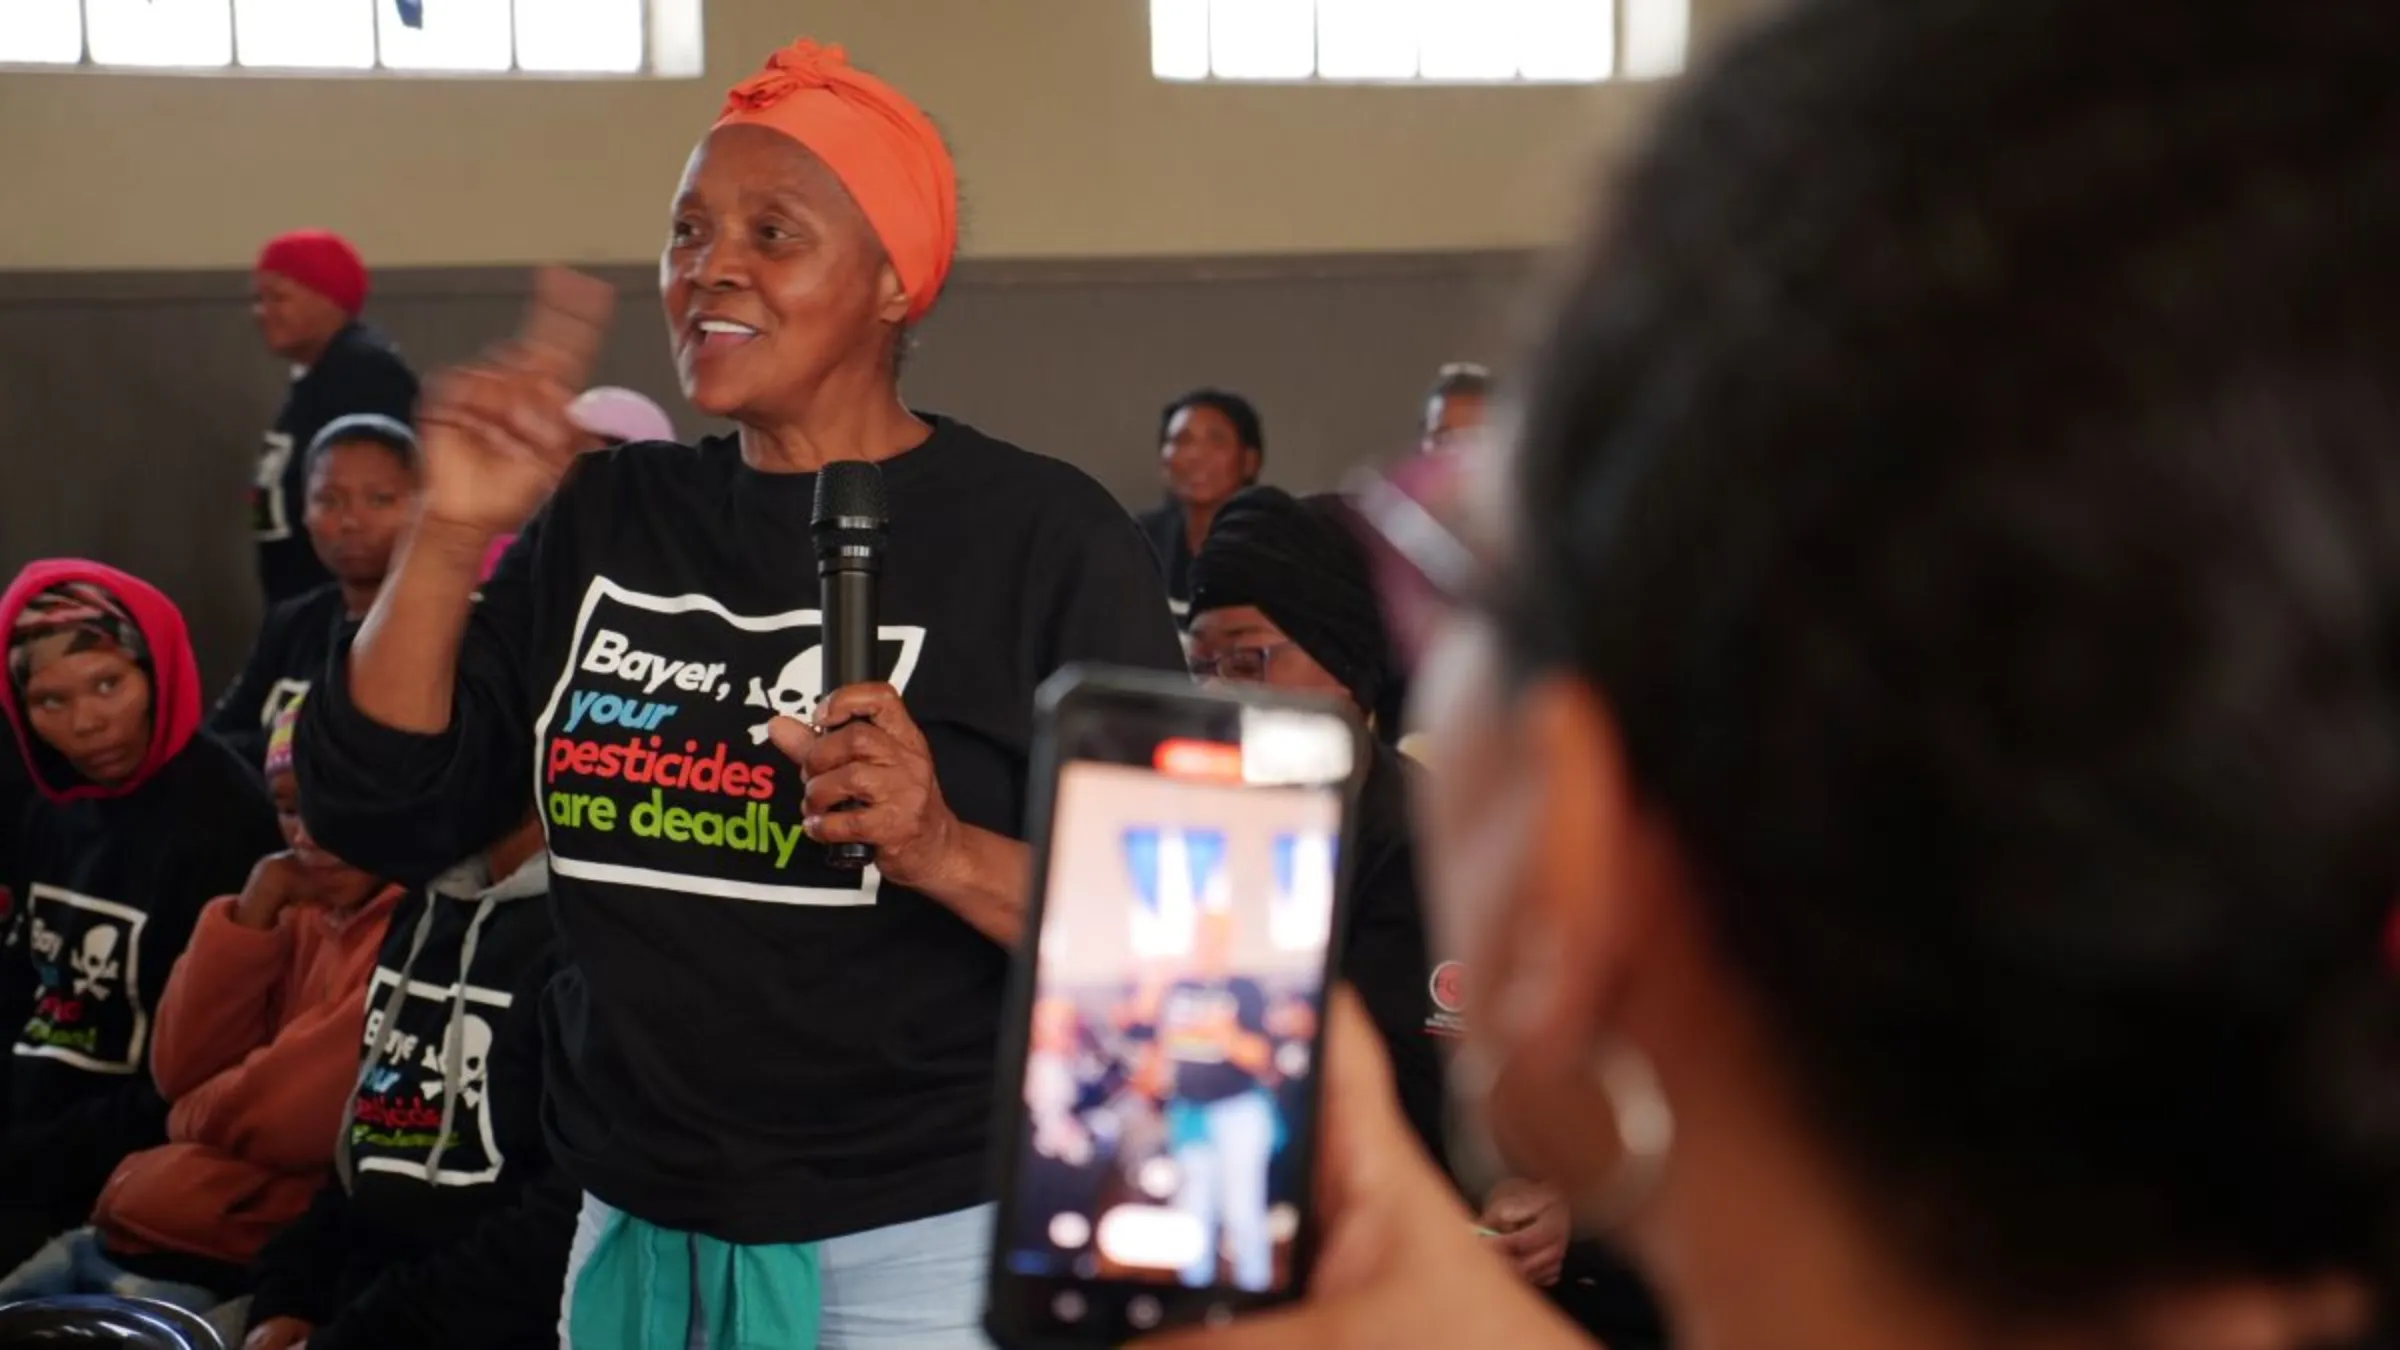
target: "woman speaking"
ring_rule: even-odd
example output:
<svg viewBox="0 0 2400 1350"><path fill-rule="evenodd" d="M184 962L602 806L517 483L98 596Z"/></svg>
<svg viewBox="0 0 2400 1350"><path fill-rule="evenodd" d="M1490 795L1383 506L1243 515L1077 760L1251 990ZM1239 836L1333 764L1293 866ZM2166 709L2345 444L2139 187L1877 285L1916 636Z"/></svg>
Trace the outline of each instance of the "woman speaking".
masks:
<svg viewBox="0 0 2400 1350"><path fill-rule="evenodd" d="M546 1126L555 1154L587 1193L568 1276L565 1336L576 1347L973 1346L989 1218L980 1205L998 1006L1029 872L1021 833L1033 689L1057 667L1081 659L1177 670L1182 661L1154 564L1122 507L1083 474L902 403L895 369L906 334L938 297L957 243L954 166L927 116L832 48L801 40L732 92L676 187L660 281L684 393L740 431L699 446L641 442L579 457L568 406L598 344L609 302L597 282L546 273L524 334L496 360L442 378L422 409L427 495L393 576L302 732L303 795L320 840L361 865L420 880L503 835L527 805L528 770L549 830L559 931L570 966L552 987ZM817 469L840 459L878 462L890 501L878 685L826 691L808 526ZM842 872L824 864L824 843L872 843L880 870ZM491 538L524 530L476 602L478 567Z"/></svg>

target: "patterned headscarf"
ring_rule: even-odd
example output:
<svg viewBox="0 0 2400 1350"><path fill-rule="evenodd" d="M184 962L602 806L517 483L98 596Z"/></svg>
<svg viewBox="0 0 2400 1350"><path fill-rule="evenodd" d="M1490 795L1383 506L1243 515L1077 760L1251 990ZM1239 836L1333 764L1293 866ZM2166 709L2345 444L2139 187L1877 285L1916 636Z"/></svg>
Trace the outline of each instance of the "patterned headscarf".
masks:
<svg viewBox="0 0 2400 1350"><path fill-rule="evenodd" d="M34 595L17 615L8 635L7 669L13 685L21 692L35 670L37 648L51 639L65 637L66 643L49 654L55 656L98 650L117 650L146 669L151 665L148 645L134 616L119 597L97 582L73 581L56 584Z"/></svg>

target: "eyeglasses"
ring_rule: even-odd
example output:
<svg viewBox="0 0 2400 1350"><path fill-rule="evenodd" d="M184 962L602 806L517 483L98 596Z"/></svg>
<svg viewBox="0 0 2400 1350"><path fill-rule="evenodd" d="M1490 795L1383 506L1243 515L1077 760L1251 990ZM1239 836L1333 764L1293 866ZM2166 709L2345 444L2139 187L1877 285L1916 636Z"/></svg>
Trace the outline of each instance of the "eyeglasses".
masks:
<svg viewBox="0 0 2400 1350"><path fill-rule="evenodd" d="M1195 679L1207 680L1220 678L1238 682L1256 683L1265 681L1273 656L1293 646L1292 642L1286 641L1257 646L1236 648L1220 656L1192 656L1187 663Z"/></svg>
<svg viewBox="0 0 2400 1350"><path fill-rule="evenodd" d="M1483 588L1484 564L1444 519L1456 497L1459 462L1455 456L1435 453L1404 460L1388 473L1362 471L1349 481L1344 491L1362 528L1376 589L1402 666L1413 673L1442 622L1455 611L1470 606Z"/></svg>

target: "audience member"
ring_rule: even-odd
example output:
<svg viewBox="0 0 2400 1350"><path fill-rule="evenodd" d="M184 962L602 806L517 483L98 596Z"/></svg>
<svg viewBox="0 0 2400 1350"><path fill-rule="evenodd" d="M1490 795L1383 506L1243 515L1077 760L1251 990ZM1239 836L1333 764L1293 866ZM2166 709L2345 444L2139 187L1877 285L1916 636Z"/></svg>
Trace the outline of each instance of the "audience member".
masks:
<svg viewBox="0 0 2400 1350"><path fill-rule="evenodd" d="M89 1225L64 1234L0 1282L0 1304L24 1298L107 1293L154 1299L203 1313L244 1292L250 1264L266 1241L305 1211L327 1164L356 1064L368 975L399 892L316 847L301 824L290 760L295 706L278 719L264 763L287 850L260 860L242 891L206 906L160 1002L150 1073L170 1107L166 1144L127 1156L107 1181Z"/></svg>
<svg viewBox="0 0 2400 1350"><path fill-rule="evenodd" d="M237 753L253 759L264 754L267 735L283 708L293 705L322 676L339 632L363 618L389 568L396 541L414 508L421 485L416 437L405 424L379 414L356 414L336 419L320 431L307 450L305 525L317 557L333 573L334 581L269 608L243 672L212 711L208 728Z"/></svg>
<svg viewBox="0 0 2400 1350"><path fill-rule="evenodd" d="M38 796L29 809L11 883L18 902L0 953L0 1023L13 1029L11 1068L0 1086L0 1267L12 1270L46 1241L86 1220L105 1180L127 1154L165 1142L168 1109L147 1076L151 1029L169 976L207 900L238 890L260 858L281 846L274 809L255 771L201 732L198 677L181 614L162 593L118 570L77 559L29 563L0 599L0 631L7 632L7 669L0 696Z"/></svg>
<svg viewBox="0 0 2400 1350"><path fill-rule="evenodd" d="M599 386L587 390L570 404L567 416L586 433L585 449L594 450L632 443L676 441L676 431L667 413L653 400L635 390L614 386Z"/></svg>
<svg viewBox="0 0 2400 1350"><path fill-rule="evenodd" d="M1258 487L1240 493L1224 506L1192 566L1191 669L1198 676L1328 694L1354 702L1367 718L1387 717L1396 679L1361 547L1339 500L1325 496L1296 500L1278 488ZM1360 989L1395 1066L1403 1109L1433 1158L1445 1159L1443 1072L1429 1028L1431 972L1406 798L1412 768L1377 739L1350 843L1348 929L1342 946L1345 978Z"/></svg>
<svg viewBox="0 0 2400 1350"><path fill-rule="evenodd" d="M307 491L305 453L328 423L352 414L374 414L407 423L418 394L418 381L386 339L359 320L369 291L369 273L355 249L342 236L323 230L298 230L278 237L263 247L255 266L253 312L266 348L293 367L293 384L266 439L252 489L253 528L264 595L270 605L297 598L331 580L327 567L298 529Z"/></svg>
<svg viewBox="0 0 2400 1350"><path fill-rule="evenodd" d="M363 1060L336 1153L339 1176L326 1179L307 1215L270 1243L258 1264L246 1350L283 1350L304 1341L314 1350L513 1350L556 1345L562 1283L579 1194L549 1163L540 1126L542 997L559 960L548 901L549 869L540 820L529 819L482 858L443 875L395 911L373 978Z"/></svg>
<svg viewBox="0 0 2400 1350"><path fill-rule="evenodd" d="M1420 451L1428 453L1458 448L1481 433L1487 422L1491 377L1489 370L1478 364L1459 362L1442 366L1425 400L1421 430Z"/></svg>
<svg viewBox="0 0 2400 1350"><path fill-rule="evenodd" d="M1138 518L1165 575L1170 606L1179 626L1189 614L1191 564L1222 505L1259 478L1265 452L1262 421L1255 407L1240 395L1216 389L1199 389L1181 396L1162 409L1159 434L1161 466L1168 494L1167 502Z"/></svg>
<svg viewBox="0 0 2400 1350"><path fill-rule="evenodd" d="M2390 1344L2400 1313L2400 991L2388 942L2400 869L2400 698L2393 637L2400 608L2400 161L2400 9L2338 1L1814 0L1731 46L1671 108L1585 252L1530 375L1522 446L1472 494L1466 534L1484 560L1417 686L1438 746L1423 818L1436 909L1471 951L1473 1089L1507 1155L1564 1185L1588 1223L1613 1228L1657 1282L1689 1344L1752 1350L2071 1346L2301 1350ZM1412 1149L1354 1006L1336 1027L1325 1265L1306 1309L1180 1344L1545 1347L1572 1341L1460 1233L1441 1180Z"/></svg>
<svg viewBox="0 0 2400 1350"><path fill-rule="evenodd" d="M1353 512L1336 497L1294 498L1263 486L1243 492L1226 505L1195 562L1191 639L1194 673L1347 696L1386 731L1397 724L1398 676ZM1433 1158L1447 1163L1441 1047L1464 1025L1462 1003L1450 987L1459 967L1438 973L1428 951L1408 800L1418 770L1379 739L1358 809L1343 976L1358 990L1393 1066L1403 1112ZM1578 1322L1620 1348L1655 1345L1662 1337L1654 1304L1614 1257L1597 1247L1573 1242L1565 1198L1555 1189L1517 1177L1475 1188L1480 1200L1476 1223L1529 1281L1547 1287Z"/></svg>
<svg viewBox="0 0 2400 1350"><path fill-rule="evenodd" d="M528 762L541 764L561 946L544 1117L552 1155L587 1193L567 1287L572 1342L602 1348L685 1331L775 1344L976 1346L990 1232L986 1142L1000 1001L1031 869L1021 841L1034 688L1070 661L1180 667L1156 572L1121 507L1085 475L904 406L893 365L905 331L934 305L956 248L955 169L929 119L835 50L802 40L734 90L677 188L661 281L679 371L694 407L740 424L738 437L574 455L582 434L565 412L598 341L604 299L552 274L516 354L458 376L426 410L427 501L339 677L305 706L300 759L312 824L334 848L403 876L454 860L525 813ZM885 685L825 691L813 574L793 551L824 464L843 457L880 463L893 526L882 585ZM539 512L472 604L487 543ZM876 872L835 869L820 843L874 845Z"/></svg>

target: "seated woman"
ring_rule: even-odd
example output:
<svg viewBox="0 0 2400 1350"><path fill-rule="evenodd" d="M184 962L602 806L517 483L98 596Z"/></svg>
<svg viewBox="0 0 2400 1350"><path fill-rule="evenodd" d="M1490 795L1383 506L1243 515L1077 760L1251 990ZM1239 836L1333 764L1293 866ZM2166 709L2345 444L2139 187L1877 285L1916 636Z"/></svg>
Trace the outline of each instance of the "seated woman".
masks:
<svg viewBox="0 0 2400 1350"><path fill-rule="evenodd" d="M331 1154L355 1068L369 974L400 892L317 848L300 823L290 756L295 704L277 721L265 766L288 850L260 860L241 892L208 904L170 978L157 1016L152 1075L170 1106L166 1144L127 1156L109 1179L88 1225L66 1233L0 1281L0 1302L80 1292L148 1297L203 1312L245 1291L248 1265L268 1238L305 1212Z"/></svg>
<svg viewBox="0 0 2400 1350"><path fill-rule="evenodd" d="M0 598L0 629L8 638L0 700L37 795L28 811L9 883L17 904L0 949L0 1022L14 1041L0 1085L0 1269L12 1270L43 1243L86 1220L106 1178L128 1154L166 1141L167 1108L146 1074L152 1029L169 976L207 900L239 889L260 858L280 847L275 811L256 772L199 729L201 692L180 611L153 587L114 569L78 559L30 564Z"/></svg>
<svg viewBox="0 0 2400 1350"><path fill-rule="evenodd" d="M210 713L209 730L227 743L245 763L260 763L269 731L281 709L297 700L322 674L339 633L362 618L383 582L399 535L414 508L421 485L416 435L402 422L376 413L344 416L326 425L306 450L304 524L316 554L336 580L268 608L244 670Z"/></svg>
<svg viewBox="0 0 2400 1350"><path fill-rule="evenodd" d="M1419 813L1433 911L1469 955L1468 1095L1509 1157L1553 1181L1654 1280L1681 1341L1713 1350L2357 1350L2400 1342L2400 481L2400 7L2341 0L1820 0L1781 7L1684 85L1583 247L1525 383L1520 429L1473 482L1454 538L1398 512L1387 531L1450 611L1413 691L1436 746ZM1443 1179L1414 1152L1354 1003L1334 1008L1321 1214L1327 1254L1303 1306L1164 1344L1220 1350L1586 1346L1469 1237Z"/></svg>
<svg viewBox="0 0 2400 1350"><path fill-rule="evenodd" d="M396 909L372 980L363 1068L335 1149L338 1175L325 1177L307 1214L268 1245L259 1261L246 1350L282 1350L304 1341L314 1350L416 1350L522 1350L556 1346L562 1283L581 1192L550 1164L540 1126L542 993L559 963L548 898L549 868L540 821L530 819L480 858L445 875Z"/></svg>
<svg viewBox="0 0 2400 1350"><path fill-rule="evenodd" d="M1243 490L1220 508L1191 565L1190 645L1193 674L1349 699L1379 729L1394 723L1397 683L1364 549L1336 498L1298 499L1274 487ZM1359 804L1343 972L1363 994L1395 1066L1403 1110L1433 1158L1444 1158L1442 1067L1436 1051L1429 957L1406 798L1413 767L1378 738Z"/></svg>

